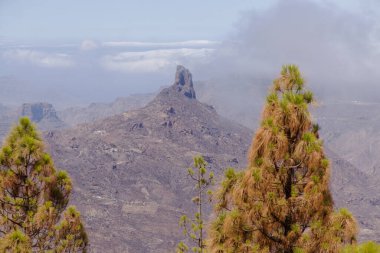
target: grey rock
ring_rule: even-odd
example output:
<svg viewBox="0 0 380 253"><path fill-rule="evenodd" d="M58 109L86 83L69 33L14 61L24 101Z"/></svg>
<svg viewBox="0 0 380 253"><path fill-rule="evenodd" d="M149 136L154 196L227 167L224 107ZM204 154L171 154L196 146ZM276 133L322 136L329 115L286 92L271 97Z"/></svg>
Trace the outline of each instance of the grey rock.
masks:
<svg viewBox="0 0 380 253"><path fill-rule="evenodd" d="M196 99L196 96L195 91L193 86L192 75L189 70L184 67L178 64L177 69L175 76L175 81L172 87L173 88L187 97L191 99Z"/></svg>
<svg viewBox="0 0 380 253"><path fill-rule="evenodd" d="M62 128L65 126L64 122L58 117L55 109L52 104L46 103L24 103L21 107L21 111L20 115L29 117L33 122L37 123L40 129L43 130L48 130Z"/></svg>
<svg viewBox="0 0 380 253"><path fill-rule="evenodd" d="M12 126L17 124L20 117L25 116L29 117L33 122L37 124L39 130L46 131L58 129L66 127L66 125L58 116L55 109L52 104L44 103L26 103L19 107L12 107L0 106L0 140L4 139L11 129Z"/></svg>
<svg viewBox="0 0 380 253"><path fill-rule="evenodd" d="M55 110L51 104L45 103L32 103L34 104L28 103L24 103L21 108L21 116L26 116L30 118L33 121L37 123L44 119L57 119L56 111Z"/></svg>

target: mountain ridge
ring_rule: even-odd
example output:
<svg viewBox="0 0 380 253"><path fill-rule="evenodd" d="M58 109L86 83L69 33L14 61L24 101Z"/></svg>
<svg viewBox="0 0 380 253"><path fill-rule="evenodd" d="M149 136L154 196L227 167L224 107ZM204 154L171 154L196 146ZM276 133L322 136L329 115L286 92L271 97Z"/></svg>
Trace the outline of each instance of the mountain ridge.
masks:
<svg viewBox="0 0 380 253"><path fill-rule="evenodd" d="M74 191L73 202L83 214L95 252L167 252L174 249L181 235L178 225L178 218L185 212L193 209L191 201L192 187L186 176L187 169L192 163L192 158L196 155L204 155L210 169L220 176L227 167L244 167L246 162L246 154L252 135L250 130L219 116L213 107L202 103L195 99L195 93L190 87L191 79L184 83L176 82L171 86L164 89L145 107L130 111L88 124L82 124L70 129L48 132L45 136L56 164L62 168L67 168L74 181ZM185 74L189 70L178 69Z"/></svg>

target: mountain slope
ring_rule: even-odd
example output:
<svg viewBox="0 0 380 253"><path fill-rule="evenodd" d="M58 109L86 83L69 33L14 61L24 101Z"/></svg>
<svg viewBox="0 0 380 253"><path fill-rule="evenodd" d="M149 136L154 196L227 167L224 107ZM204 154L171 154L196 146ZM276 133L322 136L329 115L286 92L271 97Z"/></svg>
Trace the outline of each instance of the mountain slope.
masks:
<svg viewBox="0 0 380 253"><path fill-rule="evenodd" d="M55 160L59 167L68 169L75 181L76 188L73 202L79 206L87 224L93 248L96 252L167 252L173 249L181 233L178 227L178 219L184 211L191 209L190 197L192 189L186 176L186 168L192 164L192 156L202 153L216 174L221 175L221 170L226 167L244 167L246 154L251 138L251 130L231 122L219 116L212 107L196 101L190 72L184 68L179 66L177 70L175 83L170 87L162 90L158 96L145 107L90 124L84 124L70 130L48 133L46 137L49 142Z"/></svg>
<svg viewBox="0 0 380 253"><path fill-rule="evenodd" d="M63 121L71 126L74 126L81 123L88 123L121 113L131 110L143 107L154 98L154 94L138 94L134 95L131 95L127 97L122 97L118 98L113 102L108 104L104 103L93 103L86 107L74 107L68 108L59 112L58 111L58 115Z"/></svg>
<svg viewBox="0 0 380 253"><path fill-rule="evenodd" d="M343 159L330 149L326 148L326 153L330 160L332 169L332 173L330 181L330 185L333 193L334 202L336 207L344 207L349 209L354 215L358 222L359 228L359 235L358 239L361 241L370 240L379 241L380 237L380 195L377 184L373 184L373 179L354 166L350 163Z"/></svg>
<svg viewBox="0 0 380 253"><path fill-rule="evenodd" d="M178 218L186 211L192 210L193 206L189 203L192 195L192 188L186 176L186 168L192 164L192 156L202 153L219 180L225 167L245 168L246 154L252 138L252 131L218 115L213 107L202 103L196 100L191 73L180 65L177 69L174 85L162 90L146 107L110 117L90 124L83 124L71 129L46 133L45 137L48 142L55 161L59 168L67 169L74 180L75 189L72 203L77 204L84 217L92 246L93 252L171 252L181 235L178 225ZM374 238L377 225L371 221L374 217L369 197L364 195L369 178L351 165L330 151L326 151L332 161L333 173L331 182L335 203L340 207L345 206L350 208L359 219L364 228L368 229L362 238Z"/></svg>
<svg viewBox="0 0 380 253"><path fill-rule="evenodd" d="M345 159L353 164L365 173L372 176L380 176L380 116L378 112L380 111L380 104L360 103L354 100L354 102L323 104L315 110L317 119L322 125L322 129L324 137L328 145L338 152Z"/></svg>

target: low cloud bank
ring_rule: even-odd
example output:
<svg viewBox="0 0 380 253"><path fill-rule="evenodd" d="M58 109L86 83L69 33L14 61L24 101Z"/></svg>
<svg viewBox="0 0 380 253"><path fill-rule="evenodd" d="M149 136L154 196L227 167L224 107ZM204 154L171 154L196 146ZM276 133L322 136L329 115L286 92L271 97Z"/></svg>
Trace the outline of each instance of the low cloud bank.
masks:
<svg viewBox="0 0 380 253"><path fill-rule="evenodd" d="M63 53L47 53L34 50L26 49L14 49L12 50L8 50L3 53L3 58L15 62L25 63L35 65L42 67L53 68L65 68L74 66L75 64L70 55Z"/></svg>
<svg viewBox="0 0 380 253"><path fill-rule="evenodd" d="M288 63L298 64L305 75L309 85L321 98L344 99L373 100L380 101L380 73L377 68L380 64L380 13L376 13L380 6L375 1L361 1L361 8L354 11L342 8L327 1L320 2L299 0L289 0L285 1L279 1L271 7L263 11L249 11L244 13L233 34L216 50L210 63L196 70L205 79L217 77L224 80L219 85L232 86L239 90L239 83L234 82L236 75L244 82L250 82L265 92L271 81L278 73L282 65Z"/></svg>

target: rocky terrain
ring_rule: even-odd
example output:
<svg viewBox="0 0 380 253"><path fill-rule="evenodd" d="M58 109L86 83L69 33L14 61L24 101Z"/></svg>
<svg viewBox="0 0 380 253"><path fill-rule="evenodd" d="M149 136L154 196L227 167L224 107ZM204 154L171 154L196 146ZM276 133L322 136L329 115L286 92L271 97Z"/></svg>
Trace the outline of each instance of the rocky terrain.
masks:
<svg viewBox="0 0 380 253"><path fill-rule="evenodd" d="M363 174L368 178L367 183L360 191L362 199L358 201L359 206L356 207L358 211L356 216L367 217L367 224L362 224L363 234L368 235L373 240L380 241L380 188L379 184L380 178L380 116L378 113L380 110L380 104L372 103L362 103L355 100L350 102L339 102L322 104L316 108L314 113L318 122L322 127L322 134L326 145L337 153L345 160L352 164ZM344 185L349 186L358 174L357 172L349 177L353 179ZM362 203L366 203L369 205L366 209ZM366 227L371 227L372 233L366 229Z"/></svg>
<svg viewBox="0 0 380 253"><path fill-rule="evenodd" d="M45 131L53 130L84 123L89 123L131 110L143 107L154 98L155 94L137 94L126 97L121 97L110 103L93 103L86 107L72 107L57 111L55 109L53 105L48 103L25 103L20 106L7 106L0 104L0 140L3 139L10 129L11 126L16 122L19 117L24 116L28 117L37 124L40 130Z"/></svg>
<svg viewBox="0 0 380 253"><path fill-rule="evenodd" d="M194 155L203 154L211 170L215 171L219 179L225 167L245 168L246 153L252 138L252 130L232 122L218 115L213 107L199 102L194 90L191 74L187 69L179 66L176 73L174 85L164 89L145 107L120 114L89 124L83 124L71 129L47 132L45 137L58 167L68 170L74 181L75 189L72 203L77 204L84 217L90 237L92 252L171 252L182 235L178 227L178 219L181 214L192 209L190 201L192 194L192 188L186 177L186 168L190 166ZM370 177L330 150L326 151L332 162L333 172L331 184L336 205L340 207L347 207L354 212L361 225L360 239L375 239L380 237L376 233L380 228L377 205L372 203L376 197L376 188L369 188Z"/></svg>
<svg viewBox="0 0 380 253"><path fill-rule="evenodd" d="M55 109L52 104L46 103L25 103L18 107L7 107L0 104L0 141L9 133L11 126L16 123L19 117L26 116L28 117L38 125L39 130L44 131L53 130L63 128L67 125L58 117Z"/></svg>
<svg viewBox="0 0 380 253"><path fill-rule="evenodd" d="M328 147L325 151L331 162L332 174L330 184L333 194L334 202L336 207L344 207L349 209L354 215L358 222L359 228L359 241L375 240L379 242L380 234L380 197L378 184L374 182L373 178L367 175L338 155Z"/></svg>
<svg viewBox="0 0 380 253"><path fill-rule="evenodd" d="M351 102L346 102L322 104L315 109L316 120L322 125L323 135L326 142L332 149L337 150L342 157L353 164L359 169L368 175L380 179L380 104L370 103L362 103L355 101Z"/></svg>
<svg viewBox="0 0 380 253"><path fill-rule="evenodd" d="M266 95L266 90L264 93L261 87L260 89L255 85L244 80L240 80L237 76L227 84L225 80L214 79L205 81L198 81L195 88L198 95L199 101L213 105L217 111L219 113L223 116L239 123L251 129L255 129L258 126L260 115ZM256 81L260 83L270 84L270 81L266 82L261 80ZM237 88L234 84L235 81L239 84Z"/></svg>
<svg viewBox="0 0 380 253"><path fill-rule="evenodd" d="M220 175L225 167L244 168L247 150L253 133L248 129L219 116L213 107L197 101L190 72L182 67L178 67L174 84L170 87L162 90L146 107L121 114L90 124L84 124L69 130L48 132L45 137L58 167L67 169L73 178L76 185L73 203L78 205L84 216L90 236L94 252L171 252L181 235L178 225L178 218L193 206L190 202L192 189L186 176L186 170L192 163L192 158L198 154L203 154L211 169Z"/></svg>
<svg viewBox="0 0 380 253"><path fill-rule="evenodd" d="M93 103L86 107L74 107L68 108L58 112L58 116L67 124L71 126L74 126L81 123L88 123L92 122L96 120L102 119L131 110L143 107L154 98L155 94L135 94L127 97L123 97L117 98L114 102L110 103Z"/></svg>
<svg viewBox="0 0 380 253"><path fill-rule="evenodd" d="M52 104L46 103L26 103L22 105L21 110L20 116L26 116L28 117L34 122L38 125L40 130L50 130L57 129L65 127L65 123L57 116L57 113Z"/></svg>

